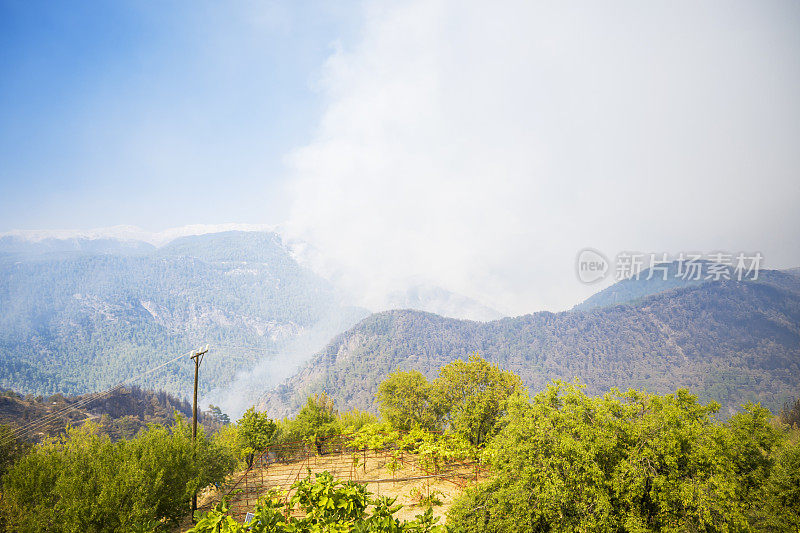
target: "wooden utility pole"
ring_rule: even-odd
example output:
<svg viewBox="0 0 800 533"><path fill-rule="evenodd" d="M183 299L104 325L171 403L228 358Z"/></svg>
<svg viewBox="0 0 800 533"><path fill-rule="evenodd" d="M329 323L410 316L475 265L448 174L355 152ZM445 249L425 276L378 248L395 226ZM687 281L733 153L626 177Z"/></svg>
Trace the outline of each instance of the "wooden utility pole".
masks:
<svg viewBox="0 0 800 533"><path fill-rule="evenodd" d="M209 344L204 349L193 352L190 358L194 361L195 365L194 383L193 406L192 434L193 452L193 461L196 461L196 445L198 414L198 390L199 368L204 356L209 350ZM192 496L192 506L191 510L192 516L192 521L194 524L194 514L197 509L197 496L196 492Z"/></svg>

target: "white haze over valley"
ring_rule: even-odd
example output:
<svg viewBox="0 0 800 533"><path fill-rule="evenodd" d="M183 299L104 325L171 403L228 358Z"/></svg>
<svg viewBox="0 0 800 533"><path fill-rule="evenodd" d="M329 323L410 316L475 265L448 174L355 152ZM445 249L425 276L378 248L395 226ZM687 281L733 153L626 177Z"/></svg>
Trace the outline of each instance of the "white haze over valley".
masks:
<svg viewBox="0 0 800 533"><path fill-rule="evenodd" d="M648 252L762 252L770 269L800 265L800 180L796 179L800 161L800 4L789 2L614 2L614 7L594 2L543 3L526 2L426 1L366 3L361 39L331 55L319 82L327 104L314 139L287 157L292 208L288 229L316 246L327 269L372 309L385 307L387 294L404 289L412 278L470 297L508 315L568 308L602 287L581 285L576 279L573 262L580 248L593 247L611 256L625 250Z"/></svg>
<svg viewBox="0 0 800 533"><path fill-rule="evenodd" d="M186 223L241 221L278 230L289 244L304 243L297 255L367 309L380 310L403 304L409 291L419 296L444 291L457 296L442 309L457 307L464 297L491 316L567 309L603 287L579 284L573 268L578 251L591 246L611 257L624 250L647 252L761 252L769 269L800 266L800 180L796 179L800 161L800 4L791 1L615 2L613 7L592 2L549 3L419 0L407 2L365 2L352 6L353 31L333 43L326 62L307 75L319 98L317 125L298 146L285 152L282 176L262 165L273 194L234 188L208 188L210 195L226 195L226 202L185 202L205 190L202 185L171 200L171 220L179 215ZM215 231L199 224L177 232L118 227L117 235L159 244L181 235ZM137 159L152 161L154 175L199 173L190 160L182 168L176 151L161 168L164 153L142 151ZM249 7L239 14L247 20L285 22L287 6ZM248 212L243 221L229 196L235 192L249 206L252 195L263 197L263 219ZM66 224L93 208L65 205ZM140 137L157 139L162 125L155 123L156 131L137 131ZM236 170L220 164L218 182ZM269 28L255 24L239 31L265 32ZM248 61L257 61L258 49L248 48ZM221 59L215 54L206 59L214 66Z"/></svg>
<svg viewBox="0 0 800 533"><path fill-rule="evenodd" d="M345 292L348 287L340 273L327 268L328 262L314 246L297 238L292 238L282 225L235 223L218 224L194 224L157 231L150 231L131 225L125 225L85 230L14 230L0 234L0 238L8 237L36 243L50 239L68 241L110 239L125 242L143 242L159 248L181 237L196 236L232 231L249 232L274 232L281 236L284 244L298 262L313 271L339 288L343 304L361 306L374 311L401 308L412 308L444 315L449 317L473 320L491 320L503 317L499 312L463 295L455 294L436 286L428 285L423 277L408 277L406 285L371 299L372 303L377 303L378 307L370 308L365 305L369 303L360 292Z"/></svg>
<svg viewBox="0 0 800 533"><path fill-rule="evenodd" d="M259 350L257 345L249 348L258 361L238 372L228 386L213 390L201 398L202 405L217 405L236 419L265 392L295 374L312 356L323 348L338 334L352 326L344 317L332 315L324 317L312 327L291 329L291 333L275 348ZM154 232L133 226L119 226L86 230L16 230L0 234L0 238L6 237L31 242L41 242L49 239L74 241L78 250L82 240L110 239L126 242L142 242L161 247L181 237L211 234L230 231L287 233L279 226L234 223L188 225ZM439 287L426 285L423 280L410 278L409 283L404 289L385 294L374 302L383 302L385 306L366 310L375 311L396 308L413 308L455 318L478 320L490 320L502 317L498 312L464 296L448 292ZM335 282L337 278L324 269L318 250L308 243L296 239L284 238L284 244L300 264ZM361 295L340 291L341 305L361 305ZM223 345L211 345L210 356L224 359L230 355L230 347ZM143 306L156 318L153 312L144 301ZM198 347L205 343L201 338ZM238 362L235 356L231 364Z"/></svg>

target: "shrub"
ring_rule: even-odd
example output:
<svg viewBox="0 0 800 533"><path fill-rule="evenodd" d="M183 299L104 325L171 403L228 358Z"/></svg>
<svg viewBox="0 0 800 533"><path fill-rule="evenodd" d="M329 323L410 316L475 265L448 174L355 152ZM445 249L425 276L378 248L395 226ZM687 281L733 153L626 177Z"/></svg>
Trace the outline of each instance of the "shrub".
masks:
<svg viewBox="0 0 800 533"><path fill-rule="evenodd" d="M3 481L3 512L10 530L18 532L63 531L130 531L147 522L175 523L188 511L191 495L201 487L221 481L233 465L231 458L211 444L200 431L195 454L190 428L180 417L172 428L154 425L141 432L133 439L114 442L106 435L99 435L97 426L88 424L78 429L69 429L64 437L53 439L35 447L9 470Z"/></svg>
<svg viewBox="0 0 800 533"><path fill-rule="evenodd" d="M314 444L320 450L325 439L330 436L341 433L341 428L338 421L338 413L331 399L324 393L309 397L306 404L294 418L283 420L279 427L281 442L290 442L303 441Z"/></svg>
<svg viewBox="0 0 800 533"><path fill-rule="evenodd" d="M274 491L261 498L254 510L254 518L246 525L238 523L230 515L225 501L208 513L199 514L197 523L191 533L270 533L331 532L444 533L444 527L437 525L430 509L412 521L401 521L393 516L402 506L395 504L395 499L384 497L373 498L364 484L336 481L330 473L324 472L298 481L291 487L295 492L290 500L289 509L297 507L303 515L300 519L290 515L280 494Z"/></svg>
<svg viewBox="0 0 800 533"><path fill-rule="evenodd" d="M666 396L614 391L602 397L588 398L580 386L557 382L530 400L521 394L511 400L503 428L487 447L483 456L493 469L492 479L468 491L449 511L452 522L468 531L746 531L756 522L750 500L763 503L765 481L771 477L774 451L779 449L783 436L768 425L769 412L754 405L724 425L715 421L716 404L702 405L684 389ZM791 499L794 478L788 472L793 459L787 457L784 480L774 491Z"/></svg>

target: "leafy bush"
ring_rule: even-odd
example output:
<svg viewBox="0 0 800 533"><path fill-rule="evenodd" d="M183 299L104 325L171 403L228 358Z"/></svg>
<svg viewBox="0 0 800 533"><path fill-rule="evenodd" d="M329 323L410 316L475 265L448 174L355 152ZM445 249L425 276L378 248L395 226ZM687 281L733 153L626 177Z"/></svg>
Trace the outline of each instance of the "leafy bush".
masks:
<svg viewBox="0 0 800 533"><path fill-rule="evenodd" d="M413 370L408 372L396 371L389 375L378 387L377 399L380 405L380 411L383 418L396 428L402 430L409 430L413 427L420 427L432 430L441 429L441 414L434 402L434 387L419 371Z"/></svg>
<svg viewBox="0 0 800 533"><path fill-rule="evenodd" d="M349 435L349 447L359 450L376 450L396 446L401 437L400 433L387 423L374 423L363 426L357 431Z"/></svg>
<svg viewBox="0 0 800 533"><path fill-rule="evenodd" d="M209 442L200 431L198 438L195 461L190 427L179 417L172 428L153 425L133 439L114 442L106 435L99 435L97 426L88 424L78 429L69 429L64 437L50 440L35 447L9 470L3 480L2 510L10 531L20 532L63 531L132 531L144 524L154 522L175 523L187 512L191 495L200 488L221 481L233 465L232 459Z"/></svg>
<svg viewBox="0 0 800 533"><path fill-rule="evenodd" d="M241 437L238 425L234 424L229 424L222 427L211 436L212 442L221 452L235 461L235 469L242 470L247 468L247 457L245 451L245 445Z"/></svg>
<svg viewBox="0 0 800 533"><path fill-rule="evenodd" d="M443 533L446 528L437 525L430 509L412 521L401 521L393 516L402 506L395 504L395 499L384 497L373 498L364 485L353 482L336 481L330 473L324 472L298 481L291 487L295 491L287 507L281 495L273 491L260 500L254 511L254 518L247 524L240 524L232 518L224 501L209 513L200 514L197 524L190 533L242 533L246 531L257 533L342 532L431 533ZM289 511L297 507L304 516L300 518L293 517Z"/></svg>
<svg viewBox="0 0 800 533"><path fill-rule="evenodd" d="M449 514L452 522L468 531L743 531L759 525L764 502L780 494L789 502L798 492L791 488L798 478L790 469L796 460L792 455L782 459L783 476L770 493L767 480L773 479L773 454L779 450L784 436L768 424L768 411L752 405L724 425L715 421L716 404L702 405L685 390L660 397L634 391L623 393L615 390L603 397L589 398L580 386L557 382L530 400L521 394L511 400L502 431L489 443L483 456L493 469L492 479L469 491L455 503ZM774 505L773 510L789 505Z"/></svg>
<svg viewBox="0 0 800 533"><path fill-rule="evenodd" d="M442 491L431 490L429 484L425 483L418 487L413 487L410 492L410 498L416 506L428 508L429 507L440 506L444 503L439 496L443 496Z"/></svg>
<svg viewBox="0 0 800 533"><path fill-rule="evenodd" d="M344 434L348 434L356 432L366 426L379 423L379 421L373 414L367 411L362 411L357 409L353 409L342 413L338 416L338 424Z"/></svg>
<svg viewBox="0 0 800 533"><path fill-rule="evenodd" d="M406 431L417 427L434 432L447 427L467 439L475 446L483 445L498 429L497 425L505 411L506 402L510 396L523 389L519 377L487 362L476 353L470 355L468 361L457 360L441 368L437 378L432 384L418 371L394 372L380 384L377 396L383 418L395 428Z"/></svg>
<svg viewBox="0 0 800 533"><path fill-rule="evenodd" d="M324 393L309 397L306 404L294 418L283 420L279 426L280 442L289 442L304 441L315 444L317 448L321 448L322 443L326 437L341 433L341 429L338 419L338 413L331 399Z"/></svg>

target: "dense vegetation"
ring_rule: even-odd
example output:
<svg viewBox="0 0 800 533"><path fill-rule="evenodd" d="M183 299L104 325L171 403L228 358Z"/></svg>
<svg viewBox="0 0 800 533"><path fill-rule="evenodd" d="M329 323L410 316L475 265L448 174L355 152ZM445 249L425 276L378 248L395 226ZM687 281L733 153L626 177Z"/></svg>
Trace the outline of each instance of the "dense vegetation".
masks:
<svg viewBox="0 0 800 533"><path fill-rule="evenodd" d="M664 397L633 391L623 393L616 391L592 399L578 386L558 382L534 397L516 396L511 401L500 432L483 453L494 474L491 480L469 491L451 510L451 520L469 531L796 531L800 524L800 470L795 469L800 458L800 446L787 444L784 432L770 425L770 412L752 403L724 423L715 420L716 404L702 405L684 389Z"/></svg>
<svg viewBox="0 0 800 533"><path fill-rule="evenodd" d="M26 454L30 448L30 443L24 439L19 437L14 431L14 426L4 424L0 426L0 481L6 472L18 459Z"/></svg>
<svg viewBox="0 0 800 533"><path fill-rule="evenodd" d="M0 386L32 394L74 393L102 390L202 344L211 343L215 348L214 356L205 359L201 393L229 383L237 371L245 369L310 328L317 327L334 335L364 316L365 311L341 307L331 286L297 263L275 233L229 232L178 239L157 250L151 246L125 246L117 241L71 241L28 243L7 238L0 239ZM188 362L147 377L139 384L189 397L192 381L192 365Z"/></svg>
<svg viewBox="0 0 800 533"><path fill-rule="evenodd" d="M3 476L3 489L0 509L8 531L27 532L151 531L160 524L174 524L186 514L188 501L194 491L211 483L220 483L232 466L229 457L200 433L197 444L193 447L190 426L180 419L170 428L154 425L142 431L134 438L114 441L98 432L95 424L89 423L79 429L70 429L65 436L45 441L20 458Z"/></svg>
<svg viewBox="0 0 800 533"><path fill-rule="evenodd" d="M442 368L433 383L417 372L395 372L379 386L378 400L384 420L365 423L354 435L369 446L397 446L439 461L477 456L490 468L487 480L467 491L449 511L447 529L457 531L638 531L797 531L800 525L800 438L785 422L793 420L793 410L800 402L789 402L779 418L757 404L747 404L725 421L717 419L718 403L703 404L685 389L661 396L632 390L591 397L579 383L554 382L532 398L520 390L517 378L473 354L468 362L458 361ZM317 531L311 523L281 519L282 506L271 494L261 504L255 531ZM200 524L225 523L221 531L240 531L242 527L219 508ZM369 516L341 526L343 531L385 531L368 527ZM454 403L445 400L452 386L463 392ZM474 427L486 427L485 438L475 438ZM324 524L337 524L333 513ZM313 399L309 403L329 405Z"/></svg>
<svg viewBox="0 0 800 533"><path fill-rule="evenodd" d="M259 405L274 415L287 415L300 407L308 394L327 390L338 405L372 410L379 383L395 369L416 370L431 379L440 367L477 349L489 360L517 374L531 391L542 391L552 379L571 380L578 376L591 394L598 394L614 386L664 393L687 387L703 401L719 401L723 417L732 415L741 403L758 400L777 412L784 400L800 388L800 277L766 270L757 282L710 282L653 295L629 304L603 308L586 312L540 313L485 323L456 320L416 311L391 311L374 314L334 340L297 375L265 397Z"/></svg>
<svg viewBox="0 0 800 533"><path fill-rule="evenodd" d="M163 391L144 390L134 385L117 389L105 396L95 397L91 395L67 396L60 394L49 396L22 395L9 390L0 390L0 424L12 424L17 427L25 426L32 428L22 434L24 440L33 441L60 435L68 425L77 426L89 420L96 421L100 433L108 435L114 440L133 437L149 424L172 425L175 411L190 419L192 415L192 405ZM209 431L214 431L225 423L224 416L217 407L207 412L201 410L198 415L200 423Z"/></svg>
<svg viewBox="0 0 800 533"><path fill-rule="evenodd" d="M33 447L4 447L16 459L3 463L0 523L9 531L161 531L185 517L192 492L220 481L235 468L246 468L266 445L300 440L320 446L332 434L347 434L354 449L380 448L415 454L423 467L434 471L451 461L480 460L488 469L481 483L466 491L449 511L447 526L436 525L430 510L405 523L393 517L397 507L392 499L372 497L361 484L340 482L324 472L298 481L288 502L277 492L263 494L248 525L236 522L223 502L209 512L199 514L195 532L271 532L372 531L377 532L512 531L796 531L800 526L800 429L794 425L799 402L789 400L778 418L757 404L748 404L724 421L717 418L718 403L703 404L686 390L664 395L614 389L602 396L590 396L580 383L554 382L534 397L527 396L518 377L473 354L468 361L456 361L443 367L432 382L417 372L395 371L379 387L378 401L383 420L361 411L338 412L328 394L312 395L297 415L277 422L251 409L235 424L226 425L208 439L202 431L196 449L192 446L189 428L180 415L171 428L153 424L133 437L113 440L91 423Z"/></svg>
<svg viewBox="0 0 800 533"><path fill-rule="evenodd" d="M253 517L248 524L240 524L230 516L224 502L200 519L192 533L245 533L357 532L418 533L436 533L445 531L444 527L437 525L430 509L412 521L401 521L392 515L401 507L395 504L395 499L384 497L375 497L367 491L364 484L337 481L327 472L297 481L292 487L294 493L287 505L282 494L272 491L262 498L254 510ZM286 511L298 508L304 516L296 518Z"/></svg>

